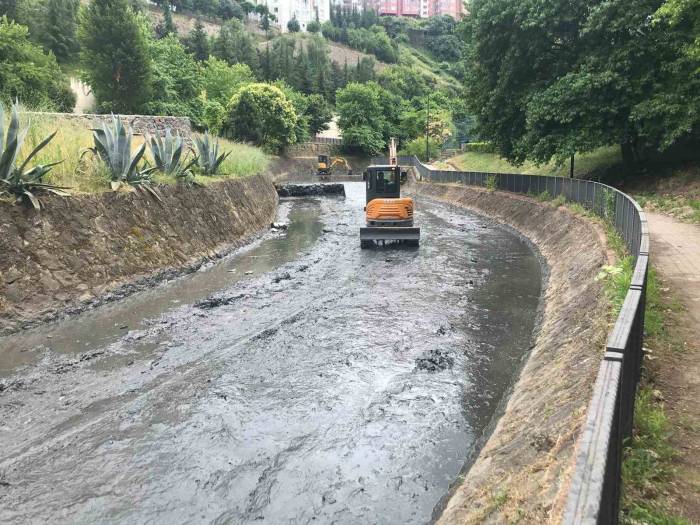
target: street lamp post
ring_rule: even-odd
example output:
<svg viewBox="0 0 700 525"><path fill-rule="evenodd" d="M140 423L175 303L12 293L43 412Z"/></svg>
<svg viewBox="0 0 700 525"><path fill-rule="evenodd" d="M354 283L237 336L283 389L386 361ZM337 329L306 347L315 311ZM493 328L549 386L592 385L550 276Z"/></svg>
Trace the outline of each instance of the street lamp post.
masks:
<svg viewBox="0 0 700 525"><path fill-rule="evenodd" d="M430 107L430 100L428 97L426 100L427 107L426 105L426 123L425 127L426 147L426 162L430 162L429 147L429 129Z"/></svg>

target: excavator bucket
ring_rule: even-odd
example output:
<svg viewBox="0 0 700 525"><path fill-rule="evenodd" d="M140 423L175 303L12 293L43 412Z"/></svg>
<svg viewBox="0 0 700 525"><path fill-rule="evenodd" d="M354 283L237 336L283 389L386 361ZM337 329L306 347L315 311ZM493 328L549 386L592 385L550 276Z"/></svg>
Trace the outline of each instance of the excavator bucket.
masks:
<svg viewBox="0 0 700 525"><path fill-rule="evenodd" d="M408 241L412 244L418 244L420 237L420 227L362 227L360 230L360 239L363 244L370 241Z"/></svg>

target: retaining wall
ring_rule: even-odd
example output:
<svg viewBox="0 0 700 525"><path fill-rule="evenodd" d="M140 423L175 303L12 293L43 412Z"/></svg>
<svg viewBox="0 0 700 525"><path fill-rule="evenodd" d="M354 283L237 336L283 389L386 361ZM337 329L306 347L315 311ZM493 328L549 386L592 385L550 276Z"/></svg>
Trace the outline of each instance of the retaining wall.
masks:
<svg viewBox="0 0 700 525"><path fill-rule="evenodd" d="M547 264L548 274L544 292L544 308L538 335L502 415L471 466L446 503L438 524L481 523L541 523L556 522L563 511L569 486L577 437L580 433L605 343L607 306L601 283L594 278L608 259L603 235L592 223L566 210L525 197L456 185L417 183L411 187L416 195L450 203L489 217L518 230L536 245Z"/></svg>
<svg viewBox="0 0 700 525"><path fill-rule="evenodd" d="M166 128L170 128L173 134L178 134L184 138L190 139L192 132L191 123L189 117L163 116L141 115L117 115L123 122L131 127L135 134L143 134L156 135L154 134L164 135ZM111 121L112 115L94 114L52 113L46 113L42 112L37 114L44 118L50 118L54 117L84 124L86 128L93 128L102 124L102 123Z"/></svg>
<svg viewBox="0 0 700 525"><path fill-rule="evenodd" d="M566 507L561 517L559 510L549 514L549 520L558 519L565 524L616 524L619 520L620 497L622 489L622 464L624 443L632 434L635 400L642 367L647 279L649 264L649 230L645 215L636 201L615 188L593 181L570 178L501 173L465 172L437 170L423 164L415 157L399 157L399 164L413 166L421 180L506 190L512 194L542 194L571 201L593 214L608 222L624 242L634 262L634 269L625 298L604 346L605 352L598 364L598 369L586 413L584 426L578 437L574 471L566 479L571 482L566 497ZM500 492L492 508L500 509L507 493ZM593 312L592 320L600 318L599 312ZM375 159L373 163L385 163L387 159ZM581 240L572 239L580 246ZM515 518L520 522L522 515Z"/></svg>
<svg viewBox="0 0 700 525"><path fill-rule="evenodd" d="M0 335L43 321L52 319L65 312L76 311L111 298L118 298L156 279L170 277L197 267L205 260L226 254L269 225L274 219L278 198L270 176L228 180L206 187L188 188L169 186L158 188L163 202L141 193L112 192L94 195L65 197L52 196L43 198L44 208L40 213L23 206L0 203Z"/></svg>

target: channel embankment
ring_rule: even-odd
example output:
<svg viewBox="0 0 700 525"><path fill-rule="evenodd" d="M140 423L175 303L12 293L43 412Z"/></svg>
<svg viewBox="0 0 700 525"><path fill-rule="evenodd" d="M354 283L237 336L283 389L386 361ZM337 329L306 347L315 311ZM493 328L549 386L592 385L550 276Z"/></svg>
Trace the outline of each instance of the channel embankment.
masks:
<svg viewBox="0 0 700 525"><path fill-rule="evenodd" d="M442 524L485 523L559 523L574 463L575 448L605 344L608 306L602 286L596 276L609 257L604 235L594 223L563 208L522 196L459 185L416 183L410 188L417 196L449 203L491 218L516 229L533 242L545 261L548 271L547 283L543 283L543 306L540 325L533 346L499 418L492 426L490 436L484 436L483 446L446 501L438 520Z"/></svg>
<svg viewBox="0 0 700 525"><path fill-rule="evenodd" d="M274 220L278 199L271 177L260 175L247 178L227 180L205 187L188 188L169 186L159 188L160 201L145 193L122 192L66 197L51 196L43 199L44 207L40 212L21 206L0 203L0 334L9 333L30 325L118 298L163 279L194 270L204 262L225 255L268 226Z"/></svg>

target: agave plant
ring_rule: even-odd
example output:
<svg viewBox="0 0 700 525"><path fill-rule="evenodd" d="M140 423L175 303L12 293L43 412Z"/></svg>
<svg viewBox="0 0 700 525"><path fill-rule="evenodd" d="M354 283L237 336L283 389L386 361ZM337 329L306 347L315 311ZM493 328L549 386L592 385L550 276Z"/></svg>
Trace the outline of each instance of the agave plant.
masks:
<svg viewBox="0 0 700 525"><path fill-rule="evenodd" d="M192 182L194 177L191 170L192 166L196 163L196 157L186 162L185 144L183 139L179 135L173 136L170 129L167 127L164 137L157 136L149 138L149 142L156 169L167 175L174 176L175 178L185 182Z"/></svg>
<svg viewBox="0 0 700 525"><path fill-rule="evenodd" d="M161 198L150 185L152 173L158 168L139 169L138 165L144 155L146 147L145 142L132 155L132 148L133 132L124 125L119 117L112 115L111 123L103 123L101 128L93 129L94 147L87 150L98 156L108 167L111 177L111 185L114 190L119 189L122 185L127 184L137 188L144 188L156 197Z"/></svg>
<svg viewBox="0 0 700 525"><path fill-rule="evenodd" d="M198 166L204 175L215 175L223 162L230 154L230 152L219 154L219 149L218 138L215 142L211 140L207 131L203 137L195 137L195 143L198 153L196 158Z"/></svg>
<svg viewBox="0 0 700 525"><path fill-rule="evenodd" d="M10 121L5 142L5 122L3 106L0 102L0 195L10 195L15 197L18 202L28 202L36 209L41 209L41 204L38 197L39 193L52 193L67 196L66 188L44 183L43 178L58 162L42 165L37 165L28 170L29 163L55 136L56 132L50 135L35 147L21 164L17 165L19 154L29 129L20 130L18 102L12 106Z"/></svg>

